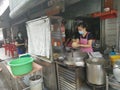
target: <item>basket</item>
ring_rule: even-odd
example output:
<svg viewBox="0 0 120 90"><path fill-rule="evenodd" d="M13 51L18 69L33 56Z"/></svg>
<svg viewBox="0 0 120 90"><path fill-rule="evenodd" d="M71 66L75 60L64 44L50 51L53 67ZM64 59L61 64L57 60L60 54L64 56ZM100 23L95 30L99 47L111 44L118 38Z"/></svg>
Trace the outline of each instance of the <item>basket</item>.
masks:
<svg viewBox="0 0 120 90"><path fill-rule="evenodd" d="M23 57L25 58L19 58L12 60L9 62L8 63L8 64L11 68L11 70L13 74L13 75L17 76L26 74L30 72L31 70L32 72L32 66L33 58L27 57Z"/></svg>
<svg viewBox="0 0 120 90"><path fill-rule="evenodd" d="M118 60L120 60L120 55L113 55L111 56L110 57L110 58L112 65Z"/></svg>

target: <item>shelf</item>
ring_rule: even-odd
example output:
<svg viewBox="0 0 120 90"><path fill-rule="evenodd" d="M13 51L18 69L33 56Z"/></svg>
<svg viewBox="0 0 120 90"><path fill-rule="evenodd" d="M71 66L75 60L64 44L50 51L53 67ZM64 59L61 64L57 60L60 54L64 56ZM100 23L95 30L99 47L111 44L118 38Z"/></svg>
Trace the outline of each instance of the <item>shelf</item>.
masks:
<svg viewBox="0 0 120 90"><path fill-rule="evenodd" d="M61 46L53 46L52 45L53 49L55 49L59 50L63 48L62 44Z"/></svg>
<svg viewBox="0 0 120 90"><path fill-rule="evenodd" d="M55 32L52 32L52 35L57 35L55 34L60 35L61 35L61 32L59 31Z"/></svg>
<svg viewBox="0 0 120 90"><path fill-rule="evenodd" d="M114 9L109 11L103 12L97 12L92 14L92 17L100 17L100 19L104 20L105 19L116 18L117 16L117 10Z"/></svg>

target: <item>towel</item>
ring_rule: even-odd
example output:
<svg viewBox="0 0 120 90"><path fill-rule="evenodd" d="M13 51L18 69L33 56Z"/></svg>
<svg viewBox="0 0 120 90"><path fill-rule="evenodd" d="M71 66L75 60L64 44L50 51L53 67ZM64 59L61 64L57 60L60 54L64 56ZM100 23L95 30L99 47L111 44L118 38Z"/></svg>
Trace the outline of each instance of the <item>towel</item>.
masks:
<svg viewBox="0 0 120 90"><path fill-rule="evenodd" d="M28 53L35 55L43 56L49 58L50 56L50 49L51 43L50 45L51 40L50 29L50 22L49 18L43 18L45 19L40 18L38 19L34 19L36 20L29 21L26 23L28 38Z"/></svg>

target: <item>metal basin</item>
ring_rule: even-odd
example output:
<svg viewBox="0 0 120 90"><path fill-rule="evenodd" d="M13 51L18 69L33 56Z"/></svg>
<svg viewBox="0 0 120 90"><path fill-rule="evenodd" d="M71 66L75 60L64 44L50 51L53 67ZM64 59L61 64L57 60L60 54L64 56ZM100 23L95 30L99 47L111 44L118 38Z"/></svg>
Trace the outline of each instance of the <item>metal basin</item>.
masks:
<svg viewBox="0 0 120 90"><path fill-rule="evenodd" d="M84 59L88 56L87 53L83 53L79 51L81 50L75 50L77 51L73 51L66 54L66 57L68 62L72 62L74 65L79 66L84 66Z"/></svg>

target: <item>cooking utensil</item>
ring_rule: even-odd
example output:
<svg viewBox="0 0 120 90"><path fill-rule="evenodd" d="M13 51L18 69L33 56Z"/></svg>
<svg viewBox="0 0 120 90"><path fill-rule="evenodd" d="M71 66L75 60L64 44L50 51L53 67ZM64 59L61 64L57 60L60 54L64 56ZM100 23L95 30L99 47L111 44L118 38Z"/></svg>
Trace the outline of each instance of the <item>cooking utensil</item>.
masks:
<svg viewBox="0 0 120 90"><path fill-rule="evenodd" d="M80 52L80 50L72 49L71 48L71 52L67 52L66 55L67 53L66 57L67 55L66 59L67 57L67 62L73 63L74 65L79 66L84 66L84 59L87 58L88 54L87 56L87 53Z"/></svg>
<svg viewBox="0 0 120 90"><path fill-rule="evenodd" d="M87 79L89 83L97 85L101 85L105 84L105 69L104 71L105 60L102 58L89 58L89 60L88 58L86 62L87 68Z"/></svg>

